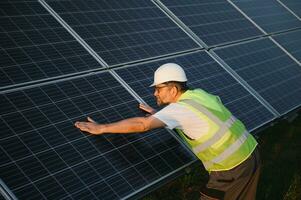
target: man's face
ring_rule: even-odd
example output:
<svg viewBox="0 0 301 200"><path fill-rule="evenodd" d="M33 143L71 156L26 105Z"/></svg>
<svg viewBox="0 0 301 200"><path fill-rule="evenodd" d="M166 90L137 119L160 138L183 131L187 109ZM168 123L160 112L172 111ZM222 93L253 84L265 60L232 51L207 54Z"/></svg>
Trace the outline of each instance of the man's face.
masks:
<svg viewBox="0 0 301 200"><path fill-rule="evenodd" d="M172 94L171 96L170 91L172 87L172 85L161 83L163 84L156 85L154 88L154 96L156 97L157 105L160 106L168 104L172 102Z"/></svg>

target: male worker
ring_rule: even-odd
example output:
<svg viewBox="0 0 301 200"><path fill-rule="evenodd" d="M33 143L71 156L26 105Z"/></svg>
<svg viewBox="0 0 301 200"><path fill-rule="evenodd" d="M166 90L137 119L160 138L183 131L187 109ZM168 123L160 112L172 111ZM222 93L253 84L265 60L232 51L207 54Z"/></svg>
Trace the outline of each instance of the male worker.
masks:
<svg viewBox="0 0 301 200"><path fill-rule="evenodd" d="M158 105L167 105L157 113L150 107L140 104L140 108L150 113L150 116L142 117L135 117L108 124L98 124L88 117L88 122L76 122L75 126L81 130L92 134L115 133L128 134L126 133L144 132L156 128L166 127L170 129L176 129L184 140L188 143L194 153L202 162L207 171L210 173L209 180L205 188L201 190L201 199L249 200L255 199L257 185L260 169L259 155L256 148L257 143L251 134L249 134L242 122L235 118L228 109L223 106L219 97L207 93L203 90L199 89L189 90L186 85L187 79L184 71L179 65L172 63L168 63L161 66L155 71L153 84L155 97Z"/></svg>

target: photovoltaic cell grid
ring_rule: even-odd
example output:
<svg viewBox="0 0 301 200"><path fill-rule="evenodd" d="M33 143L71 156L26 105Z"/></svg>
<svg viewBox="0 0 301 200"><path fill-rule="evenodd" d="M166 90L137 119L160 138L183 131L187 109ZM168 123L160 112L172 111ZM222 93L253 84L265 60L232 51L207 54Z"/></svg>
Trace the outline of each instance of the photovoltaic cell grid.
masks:
<svg viewBox="0 0 301 200"><path fill-rule="evenodd" d="M299 17L301 18L301 1L297 0L281 0L281 2L291 10Z"/></svg>
<svg viewBox="0 0 301 200"><path fill-rule="evenodd" d="M295 62L284 52L269 39L262 39L255 41L214 50L217 54L221 58L256 91L281 114L283 114L301 105L301 67Z"/></svg>
<svg viewBox="0 0 301 200"><path fill-rule="evenodd" d="M230 4L226 1L222 0L208 0L204 1L194 0L178 0L176 1L160 0L187 26L203 41L209 46L232 42L250 38L261 35L263 34Z"/></svg>
<svg viewBox="0 0 301 200"><path fill-rule="evenodd" d="M278 2L274 0L264 0L266 1L258 0L253 0L249 1L241 0L232 0L235 5L236 5L245 13L257 24L264 30L268 33L276 32L301 27L301 21L299 20Z"/></svg>
<svg viewBox="0 0 301 200"><path fill-rule="evenodd" d="M194 41L162 12L155 4L150 1L131 0L127 1L119 1L91 0L87 1L81 0L55 0L57 1L47 0L47 3L89 44L109 65L113 65L122 63L131 62L152 57L193 49L199 47Z"/></svg>
<svg viewBox="0 0 301 200"><path fill-rule="evenodd" d="M0 2L0 46L1 44L0 52L1 56L0 61L0 87L53 77L64 75L101 67L99 63L58 23L37 1L11 1L5 0Z"/></svg>
<svg viewBox="0 0 301 200"><path fill-rule="evenodd" d="M194 88L201 88L213 94L220 96L225 105L232 111L234 115L243 121L248 129L251 130L273 119L275 117L231 76L218 64L205 52L197 52L173 58L137 65L116 70L117 74L123 78L138 94L140 96L149 104L155 107L155 99L152 94L153 92L153 88L147 87L152 83L154 71L162 64L172 62L177 63L183 67L187 75L188 81L188 85Z"/></svg>
<svg viewBox="0 0 301 200"><path fill-rule="evenodd" d="M297 30L299 31L289 32L283 34L272 36L273 38L292 55L300 62L301 62L301 30Z"/></svg>
<svg viewBox="0 0 301 200"><path fill-rule="evenodd" d="M74 122L78 120L84 120L86 116L90 116L100 123L112 122L141 114L137 107L137 102L108 72L82 77L1 94L1 109L0 124L1 128L0 149L0 176L6 184L19 199L77 199L81 198L90 199L119 199L136 192L143 187L180 168L194 159L166 130L160 129L142 134L130 134L126 135L110 134L95 136L82 133L74 127Z"/></svg>

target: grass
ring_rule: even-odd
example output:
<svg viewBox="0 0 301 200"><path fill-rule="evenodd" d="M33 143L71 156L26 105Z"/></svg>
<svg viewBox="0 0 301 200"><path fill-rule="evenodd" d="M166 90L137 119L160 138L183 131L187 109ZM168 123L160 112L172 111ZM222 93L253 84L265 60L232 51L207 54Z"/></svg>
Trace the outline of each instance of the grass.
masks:
<svg viewBox="0 0 301 200"><path fill-rule="evenodd" d="M257 194L257 200L301 200L301 114L299 111L299 116L291 123L285 120L281 121L275 125L266 129L258 134L259 135L258 142L260 147L261 157L263 162L263 166L259 182ZM143 200L195 200L199 199L198 190L208 181L208 176L203 167L199 163L190 167L184 175L169 183L144 197Z"/></svg>

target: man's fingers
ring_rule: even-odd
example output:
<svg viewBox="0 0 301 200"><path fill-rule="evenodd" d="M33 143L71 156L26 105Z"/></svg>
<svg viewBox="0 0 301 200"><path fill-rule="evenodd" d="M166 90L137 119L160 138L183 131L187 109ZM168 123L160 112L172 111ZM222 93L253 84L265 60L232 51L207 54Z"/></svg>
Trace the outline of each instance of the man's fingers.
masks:
<svg viewBox="0 0 301 200"><path fill-rule="evenodd" d="M87 118L87 120L90 122L95 123L97 122L92 119L93 118L87 117Z"/></svg>
<svg viewBox="0 0 301 200"><path fill-rule="evenodd" d="M75 126L81 130L82 131L89 131L89 127L87 123L85 122L77 122L76 121Z"/></svg>
<svg viewBox="0 0 301 200"><path fill-rule="evenodd" d="M153 114L155 110L151 107L147 105L143 104L139 104L139 108L142 110L144 110L144 111L149 113L152 114Z"/></svg>
<svg viewBox="0 0 301 200"><path fill-rule="evenodd" d="M143 104L139 104L139 108L146 111L149 111L149 107Z"/></svg>
<svg viewBox="0 0 301 200"><path fill-rule="evenodd" d="M140 102L139 107L141 109L145 108L144 107L144 104L141 104Z"/></svg>
<svg viewBox="0 0 301 200"><path fill-rule="evenodd" d="M76 125L77 128L82 128L86 127L85 122L77 122Z"/></svg>
<svg viewBox="0 0 301 200"><path fill-rule="evenodd" d="M76 122L75 124L76 128L80 129L82 131L87 132L93 134L101 134L101 133L97 127L99 126L99 125L93 122Z"/></svg>

